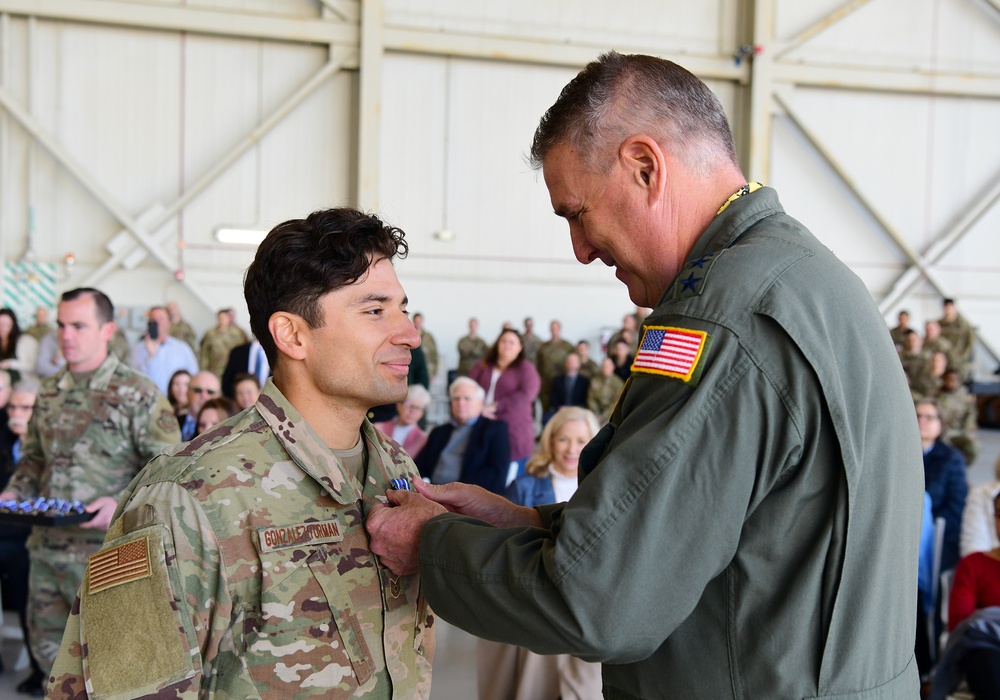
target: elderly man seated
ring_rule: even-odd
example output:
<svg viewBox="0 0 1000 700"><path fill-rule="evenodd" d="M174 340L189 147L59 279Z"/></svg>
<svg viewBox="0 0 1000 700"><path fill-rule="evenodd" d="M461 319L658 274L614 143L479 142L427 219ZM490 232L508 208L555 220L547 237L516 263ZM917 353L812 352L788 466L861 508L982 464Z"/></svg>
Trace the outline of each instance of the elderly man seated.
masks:
<svg viewBox="0 0 1000 700"><path fill-rule="evenodd" d="M194 438L198 432L197 427L198 414L205 402L221 395L221 387L219 378L213 373L208 371L197 372L191 379L188 388L188 399L189 411L181 427L182 441L188 441Z"/></svg>
<svg viewBox="0 0 1000 700"><path fill-rule="evenodd" d="M506 484L510 461L510 447L507 423L482 417L485 393L478 383L467 377L458 377L449 388L452 422L434 428L429 435L425 446L414 461L423 477L436 484L458 481L477 485L502 495Z"/></svg>

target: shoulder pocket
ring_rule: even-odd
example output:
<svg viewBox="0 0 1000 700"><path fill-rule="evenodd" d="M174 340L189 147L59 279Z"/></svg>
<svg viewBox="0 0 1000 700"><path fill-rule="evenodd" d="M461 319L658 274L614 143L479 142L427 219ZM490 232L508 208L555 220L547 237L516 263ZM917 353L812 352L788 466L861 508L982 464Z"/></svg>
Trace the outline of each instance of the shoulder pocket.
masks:
<svg viewBox="0 0 1000 700"><path fill-rule="evenodd" d="M138 697L194 677L201 666L195 637L189 619L180 613L182 600L177 571L166 565L166 549L173 546L163 525L154 525L108 540L100 551L88 560L87 572L80 591L80 613L81 637L85 645L83 665L87 686L92 698L113 699Z"/></svg>

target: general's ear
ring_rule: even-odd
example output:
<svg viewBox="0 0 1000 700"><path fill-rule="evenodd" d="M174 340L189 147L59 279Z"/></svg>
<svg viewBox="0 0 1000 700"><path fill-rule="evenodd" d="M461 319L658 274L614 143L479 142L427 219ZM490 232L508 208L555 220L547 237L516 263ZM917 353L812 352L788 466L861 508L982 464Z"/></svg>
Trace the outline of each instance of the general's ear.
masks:
<svg viewBox="0 0 1000 700"><path fill-rule="evenodd" d="M665 173L666 159L665 154L656 140L646 134L637 134L626 139L619 148L619 159L632 181L638 186L649 191L649 195L656 197L661 193L666 183Z"/></svg>
<svg viewBox="0 0 1000 700"><path fill-rule="evenodd" d="M271 315L268 322L268 329L278 351L291 359L298 360L306 359L306 345L308 341L308 325L302 317L289 312L279 311Z"/></svg>

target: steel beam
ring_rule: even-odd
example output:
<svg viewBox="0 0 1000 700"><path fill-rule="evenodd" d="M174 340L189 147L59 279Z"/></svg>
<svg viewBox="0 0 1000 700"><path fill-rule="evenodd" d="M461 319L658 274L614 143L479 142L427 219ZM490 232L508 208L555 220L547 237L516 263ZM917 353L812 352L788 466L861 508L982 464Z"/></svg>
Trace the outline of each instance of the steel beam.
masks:
<svg viewBox="0 0 1000 700"><path fill-rule="evenodd" d="M780 59L793 50L800 46L870 2L870 0L849 0L845 4L823 17L788 41L781 42L775 46L775 60Z"/></svg>
<svg viewBox="0 0 1000 700"><path fill-rule="evenodd" d="M931 285L943 296L948 296L944 285L925 263L921 255L913 249L906 240L878 210L875 206L861 191L843 167L825 146L815 133L811 131L802 119L779 94L774 94L773 98L780 106L795 126L817 151L879 226L894 242L910 263L920 271Z"/></svg>
<svg viewBox="0 0 1000 700"><path fill-rule="evenodd" d="M183 31L198 34L266 39L282 41L324 44L359 44L357 23L326 19L269 15L246 12L219 11L191 6L148 4L110 0L0 0L0 12L58 20L168 31Z"/></svg>
<svg viewBox="0 0 1000 700"><path fill-rule="evenodd" d="M775 81L807 86L853 90L866 90L882 92L944 95L1000 99L1000 74L945 73L931 72L921 70L896 70L889 68L824 66L815 64L776 62L773 69Z"/></svg>
<svg viewBox="0 0 1000 700"><path fill-rule="evenodd" d="M750 95L748 136L749 140L749 161L747 165L747 178L768 182L771 155L773 74L774 64L771 49L774 31L775 9L775 0L755 0L753 4L753 45L760 51L746 60L752 67L752 75L749 90Z"/></svg>
<svg viewBox="0 0 1000 700"><path fill-rule="evenodd" d="M380 137L382 125L382 90L384 43L384 0L362 0L360 25L361 29L359 105L357 157L357 206L364 210L377 211L379 203Z"/></svg>

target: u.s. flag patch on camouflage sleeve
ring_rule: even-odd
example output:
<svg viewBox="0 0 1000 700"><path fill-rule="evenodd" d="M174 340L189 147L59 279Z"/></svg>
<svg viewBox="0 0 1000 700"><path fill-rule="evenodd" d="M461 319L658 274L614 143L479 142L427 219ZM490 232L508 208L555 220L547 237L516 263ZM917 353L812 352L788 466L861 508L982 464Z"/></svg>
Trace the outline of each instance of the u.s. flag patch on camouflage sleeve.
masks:
<svg viewBox="0 0 1000 700"><path fill-rule="evenodd" d="M91 595L109 588L151 576L149 557L148 537L141 538L119 545L111 549L92 555L88 560L88 590Z"/></svg>
<svg viewBox="0 0 1000 700"><path fill-rule="evenodd" d="M710 340L709 334L704 331L676 327L658 326L649 326L644 329L643 337L631 366L631 371L672 377L688 383L695 383L699 376L703 358Z"/></svg>

